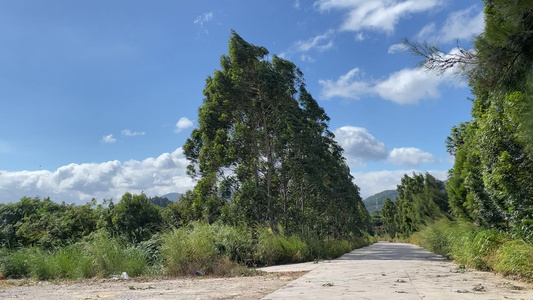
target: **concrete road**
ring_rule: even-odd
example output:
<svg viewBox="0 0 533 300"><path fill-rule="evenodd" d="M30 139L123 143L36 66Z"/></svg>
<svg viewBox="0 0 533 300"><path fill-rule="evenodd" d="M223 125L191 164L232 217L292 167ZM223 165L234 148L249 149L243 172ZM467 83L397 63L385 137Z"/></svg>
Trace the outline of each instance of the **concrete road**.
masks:
<svg viewBox="0 0 533 300"><path fill-rule="evenodd" d="M533 300L533 285L522 282L513 281L487 272L471 271L461 268L456 264L415 245L398 243L380 242L367 247L355 250L335 260L326 262L267 267L261 269L268 272L293 271L308 271L310 272L262 299L416 299L454 300L469 299L520 299Z"/></svg>

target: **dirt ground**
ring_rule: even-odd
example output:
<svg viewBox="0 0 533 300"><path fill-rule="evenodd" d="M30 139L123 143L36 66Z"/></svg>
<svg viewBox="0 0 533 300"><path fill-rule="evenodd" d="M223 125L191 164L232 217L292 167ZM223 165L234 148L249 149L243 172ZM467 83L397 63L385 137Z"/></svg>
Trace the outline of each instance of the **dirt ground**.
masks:
<svg viewBox="0 0 533 300"><path fill-rule="evenodd" d="M86 280L73 283L63 283L39 282L23 280L6 280L0 281L0 299L52 299L56 300L69 299L193 299L260 299L306 273L307 272L286 272L284 273L275 273L249 277L219 278L158 278L139 278L127 280L115 279Z"/></svg>

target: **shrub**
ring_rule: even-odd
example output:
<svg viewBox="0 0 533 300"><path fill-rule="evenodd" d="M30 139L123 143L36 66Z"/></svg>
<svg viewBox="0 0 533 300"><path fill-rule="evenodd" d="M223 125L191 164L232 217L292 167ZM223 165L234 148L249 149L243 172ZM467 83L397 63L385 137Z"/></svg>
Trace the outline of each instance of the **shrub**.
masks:
<svg viewBox="0 0 533 300"><path fill-rule="evenodd" d="M0 253L0 275L5 278L20 278L29 277L30 273L30 259L35 249L25 248L17 251L11 251L6 249L2 249Z"/></svg>
<svg viewBox="0 0 533 300"><path fill-rule="evenodd" d="M163 241L161 246L160 251L165 267L164 274L175 276L182 275L193 275L198 271L204 274L208 274L213 271L214 263L218 257L214 242L213 235L208 225L197 223L192 223L189 228L180 228L162 236Z"/></svg>
<svg viewBox="0 0 533 300"><path fill-rule="evenodd" d="M533 279L533 245L529 244L522 240L514 240L504 243L502 246L496 253L494 268L497 271L505 275L511 275L523 277L529 279Z"/></svg>
<svg viewBox="0 0 533 300"><path fill-rule="evenodd" d="M131 276L137 276L141 274L148 265L148 258L146 254L141 248L134 246L128 246L126 242L122 241L118 238L109 238L106 231L100 231L91 236L91 237L85 246L89 256L92 257L96 275L104 277L114 274L121 274L122 272L126 272Z"/></svg>

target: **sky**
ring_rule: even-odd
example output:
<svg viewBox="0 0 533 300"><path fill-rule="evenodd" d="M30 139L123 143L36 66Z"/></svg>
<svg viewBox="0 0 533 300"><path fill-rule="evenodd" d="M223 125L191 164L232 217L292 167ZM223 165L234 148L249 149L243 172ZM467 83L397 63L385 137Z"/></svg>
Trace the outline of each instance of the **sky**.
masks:
<svg viewBox="0 0 533 300"><path fill-rule="evenodd" d="M146 194L152 196L192 189L196 183L185 174L187 162L181 148L197 123L206 78L220 68L220 55L228 53L228 42L232 28L249 43L268 48L270 53L292 61L302 70L308 90L331 118L329 126L341 146L355 182L363 198L387 189L395 189L404 173L427 172L442 180L453 165L453 158L447 154L444 142L452 126L470 119L470 90L465 79L451 72L439 75L419 68L420 59L409 52L402 43L405 38L439 44L444 53L453 53L458 45L471 50L473 38L484 30L482 2L478 0L293 0L250 1L242 0L207 1L203 0L159 1L137 0L48 1L0 0L0 203L15 202L22 197L50 197L53 201L81 204L91 200L118 199L126 192Z"/></svg>

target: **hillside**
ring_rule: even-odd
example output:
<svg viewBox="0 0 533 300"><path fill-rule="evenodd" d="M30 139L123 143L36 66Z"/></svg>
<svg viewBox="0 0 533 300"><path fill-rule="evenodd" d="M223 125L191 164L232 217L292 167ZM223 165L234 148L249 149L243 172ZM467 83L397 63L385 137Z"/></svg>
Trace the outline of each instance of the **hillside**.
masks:
<svg viewBox="0 0 533 300"><path fill-rule="evenodd" d="M386 198L388 198L394 201L398 195L398 192L395 190L386 190L371 196L363 200L363 202L369 213L372 214L377 210L381 210L381 209Z"/></svg>

